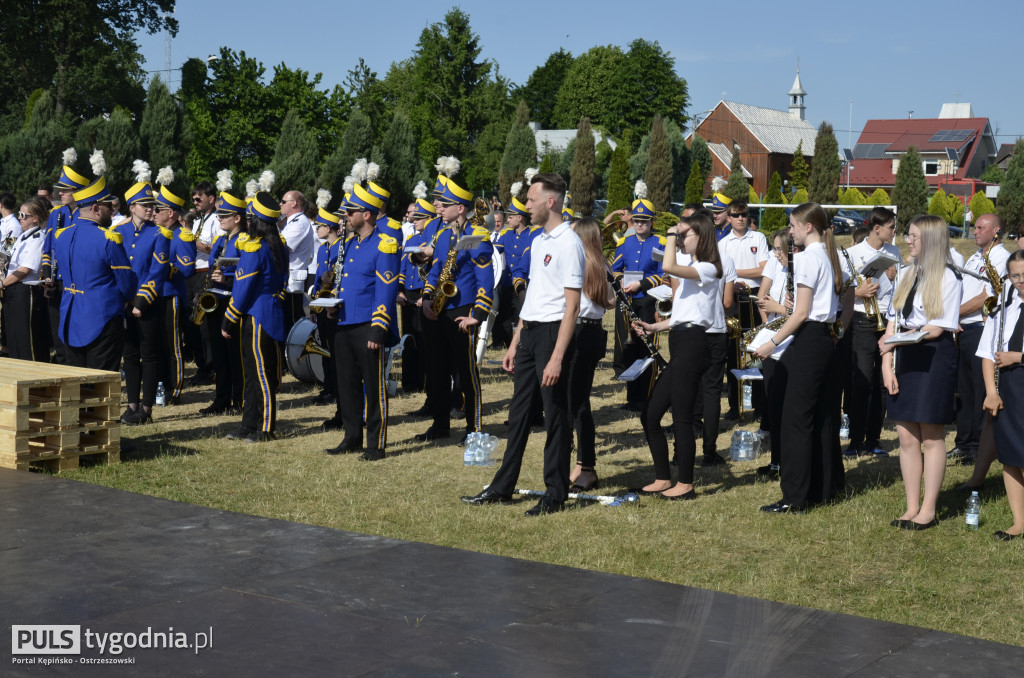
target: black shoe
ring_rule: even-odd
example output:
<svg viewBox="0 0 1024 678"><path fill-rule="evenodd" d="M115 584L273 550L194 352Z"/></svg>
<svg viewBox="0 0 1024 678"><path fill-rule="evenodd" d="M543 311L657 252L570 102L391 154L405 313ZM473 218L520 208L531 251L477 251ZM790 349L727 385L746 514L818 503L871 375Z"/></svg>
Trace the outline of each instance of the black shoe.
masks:
<svg viewBox="0 0 1024 678"><path fill-rule="evenodd" d="M1018 534L1010 534L1004 531L996 531L993 535L994 539L1001 541L1010 541L1016 539L1022 535Z"/></svg>
<svg viewBox="0 0 1024 678"><path fill-rule="evenodd" d="M965 455L964 451L957 447L955 447L947 452L946 456L947 460L955 460L959 459Z"/></svg>
<svg viewBox="0 0 1024 678"><path fill-rule="evenodd" d="M341 444L334 448L325 449L324 452L329 455L336 455L353 452L361 451L363 448L361 442L356 440L343 440Z"/></svg>
<svg viewBox="0 0 1024 678"><path fill-rule="evenodd" d="M250 435L255 432L254 430L243 426L230 433L225 436L226 439L233 440L244 440Z"/></svg>
<svg viewBox="0 0 1024 678"><path fill-rule="evenodd" d="M489 504L496 504L507 505L511 503L512 499L510 496L502 495L488 488L476 495L472 496L462 496L461 501L469 505L478 506Z"/></svg>
<svg viewBox="0 0 1024 678"><path fill-rule="evenodd" d="M727 421L735 421L739 419L739 416L737 410L731 409L721 416L721 419Z"/></svg>
<svg viewBox="0 0 1024 678"><path fill-rule="evenodd" d="M456 445L461 447L465 447L468 436L473 431L467 431L461 435L457 441Z"/></svg>
<svg viewBox="0 0 1024 678"><path fill-rule="evenodd" d="M940 525L937 516L927 523L917 523L912 520L908 520L902 521L898 528L911 531L919 531L928 529Z"/></svg>
<svg viewBox="0 0 1024 678"><path fill-rule="evenodd" d="M864 449L860 449L859 446L851 445L844 452L844 456L848 458L854 458L871 454L870 450Z"/></svg>
<svg viewBox="0 0 1024 678"><path fill-rule="evenodd" d="M126 417L122 418L121 423L132 426L145 424L153 422L151 412L147 412L140 406L139 408Z"/></svg>
<svg viewBox="0 0 1024 678"><path fill-rule="evenodd" d="M343 424L341 420L336 418L332 418L324 421L321 426L325 430L329 431L332 430L343 430Z"/></svg>
<svg viewBox="0 0 1024 678"><path fill-rule="evenodd" d="M636 494L640 496L654 496L659 495L665 490L648 491L641 488L633 488L628 490L627 489L627 494L631 493Z"/></svg>
<svg viewBox="0 0 1024 678"><path fill-rule="evenodd" d="M783 499L771 504L760 507L760 511L768 513L792 513L801 514L805 512L806 508L785 503Z"/></svg>
<svg viewBox="0 0 1024 678"><path fill-rule="evenodd" d="M708 454L704 454L701 464L703 466L717 466L726 464L726 460L716 452Z"/></svg>
<svg viewBox="0 0 1024 678"><path fill-rule="evenodd" d="M257 443L271 441L276 439L276 436L272 433L259 431L255 431L244 437L244 442L249 443Z"/></svg>
<svg viewBox="0 0 1024 678"><path fill-rule="evenodd" d="M430 416L431 412L429 407L425 404L417 409L409 413L411 417L412 416L421 417L425 417Z"/></svg>
<svg viewBox="0 0 1024 678"><path fill-rule="evenodd" d="M675 501L682 500L680 501L697 500L697 495L694 488L689 491L681 495L670 496L663 493L659 493L662 498L669 501Z"/></svg>
<svg viewBox="0 0 1024 678"><path fill-rule="evenodd" d="M975 456L971 454L965 454L955 460L955 464L963 466L975 466Z"/></svg>
<svg viewBox="0 0 1024 678"><path fill-rule="evenodd" d="M565 502L558 502L550 500L545 494L533 508L527 510L524 515L528 517L533 517L551 513L559 512L565 509Z"/></svg>
<svg viewBox="0 0 1024 678"><path fill-rule="evenodd" d="M199 414L204 416L221 415L226 414L230 408L227 406L219 405L215 403L207 407L199 410Z"/></svg>
<svg viewBox="0 0 1024 678"><path fill-rule="evenodd" d="M909 520L896 518L890 522L890 527L895 527L903 529L905 524L913 521Z"/></svg>
<svg viewBox="0 0 1024 678"><path fill-rule="evenodd" d="M424 442L428 442L442 438L446 438L450 437L450 430L444 430L436 429L432 426L422 434L415 435L415 438L419 441Z"/></svg>
<svg viewBox="0 0 1024 678"><path fill-rule="evenodd" d="M335 403L335 397L331 394L326 392L322 392L317 396L313 399L313 405L320 406L325 406L330 405Z"/></svg>
<svg viewBox="0 0 1024 678"><path fill-rule="evenodd" d="M215 374L211 372L199 372L191 378L188 383L189 386L194 387L205 385L212 384L215 379Z"/></svg>
<svg viewBox="0 0 1024 678"><path fill-rule="evenodd" d="M367 451L360 455L359 459L363 461L376 461L384 459L385 453L383 449L372 449Z"/></svg>
<svg viewBox="0 0 1024 678"><path fill-rule="evenodd" d="M769 464L759 467L756 471L756 475L758 478L779 480L780 474L780 467L776 464Z"/></svg>
<svg viewBox="0 0 1024 678"><path fill-rule="evenodd" d="M129 408L131 407L126 407L126 409L119 419L122 424L128 424L131 417L135 416L136 410Z"/></svg>
<svg viewBox="0 0 1024 678"><path fill-rule="evenodd" d="M181 404L181 400L180 397L171 396L167 396L165 400L165 406L177 406Z"/></svg>

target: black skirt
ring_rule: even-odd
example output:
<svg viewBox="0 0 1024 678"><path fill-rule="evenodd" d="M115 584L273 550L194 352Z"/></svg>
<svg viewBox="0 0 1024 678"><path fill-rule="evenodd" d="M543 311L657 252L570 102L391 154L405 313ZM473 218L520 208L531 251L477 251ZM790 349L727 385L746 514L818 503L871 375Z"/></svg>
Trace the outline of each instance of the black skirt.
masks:
<svg viewBox="0 0 1024 678"><path fill-rule="evenodd" d="M1024 417L1021 412L1024 405L1024 366L1001 370L999 387L1004 406L993 422L993 426L998 460L1005 466L1024 467Z"/></svg>
<svg viewBox="0 0 1024 678"><path fill-rule="evenodd" d="M947 331L934 340L925 340L918 343L897 347L896 372L900 392L895 395L887 395L887 418L898 421L946 425L955 421L954 396L957 378L957 355L952 333Z"/></svg>

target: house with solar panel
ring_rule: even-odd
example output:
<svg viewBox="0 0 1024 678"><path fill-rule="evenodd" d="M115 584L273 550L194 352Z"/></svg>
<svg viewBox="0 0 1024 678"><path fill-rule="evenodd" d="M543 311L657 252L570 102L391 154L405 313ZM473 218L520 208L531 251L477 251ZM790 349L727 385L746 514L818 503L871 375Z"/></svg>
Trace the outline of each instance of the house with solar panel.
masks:
<svg viewBox="0 0 1024 678"><path fill-rule="evenodd" d="M734 149L738 146L743 173L758 195L765 195L772 174L777 171L784 180L790 171L798 144L809 165L812 159L817 129L805 119L807 92L803 89L798 68L795 80L788 94L789 102L787 111L722 100L697 125L694 131L706 140L713 157L712 169L705 185L705 194L709 194L711 180L716 176L728 178ZM686 142L692 138L692 131Z"/></svg>
<svg viewBox="0 0 1024 678"><path fill-rule="evenodd" d="M853 161L849 171L849 184L868 194L877 188L892 190L900 163L910 146L916 147L921 156L923 173L932 193L941 186L946 192L968 198L986 185L977 180L988 165L996 161L999 148L988 119L975 116L970 103L946 103L937 118L906 118L867 121L852 151ZM843 182L845 186L847 177L844 169Z"/></svg>

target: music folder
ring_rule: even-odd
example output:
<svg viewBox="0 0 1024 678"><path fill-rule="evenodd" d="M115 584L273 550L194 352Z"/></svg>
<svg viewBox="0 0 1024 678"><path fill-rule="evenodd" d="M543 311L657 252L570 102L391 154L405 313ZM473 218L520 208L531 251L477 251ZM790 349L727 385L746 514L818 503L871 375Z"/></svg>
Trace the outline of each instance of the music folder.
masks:
<svg viewBox="0 0 1024 678"><path fill-rule="evenodd" d="M646 358L638 359L618 376L618 380L626 382L633 381L638 377L650 366L654 363L654 357L648 357Z"/></svg>
<svg viewBox="0 0 1024 678"><path fill-rule="evenodd" d="M898 264L899 260L887 252L882 250L864 263L860 268L859 273L866 278L877 278L892 266Z"/></svg>

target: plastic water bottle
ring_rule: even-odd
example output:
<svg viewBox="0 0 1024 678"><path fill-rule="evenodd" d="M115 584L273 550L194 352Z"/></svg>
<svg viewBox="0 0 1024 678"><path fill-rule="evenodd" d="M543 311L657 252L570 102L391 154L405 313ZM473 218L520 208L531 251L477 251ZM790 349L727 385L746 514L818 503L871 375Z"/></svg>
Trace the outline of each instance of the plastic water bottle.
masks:
<svg viewBox="0 0 1024 678"><path fill-rule="evenodd" d="M730 446L730 459L733 461L739 461L741 452L742 440L742 434L745 432L735 429L731 437Z"/></svg>
<svg viewBox="0 0 1024 678"><path fill-rule="evenodd" d="M752 384L748 381L744 381L742 387L743 410L748 410L752 409Z"/></svg>
<svg viewBox="0 0 1024 678"><path fill-rule="evenodd" d="M498 437L490 435L486 435L482 445L485 452L483 465L490 466L494 466L496 463L496 457L495 453L500 444L500 441Z"/></svg>
<svg viewBox="0 0 1024 678"><path fill-rule="evenodd" d="M158 382L155 400L155 405L163 407L166 403L166 396L164 384L162 381Z"/></svg>
<svg viewBox="0 0 1024 678"><path fill-rule="evenodd" d="M488 457L489 455L487 447L489 437L487 434L477 433L477 439L475 449L475 455L476 465L481 466L487 466L489 461Z"/></svg>
<svg viewBox="0 0 1024 678"><path fill-rule="evenodd" d="M472 433L467 436L464 451L464 466L472 466L476 465L476 433Z"/></svg>
<svg viewBox="0 0 1024 678"><path fill-rule="evenodd" d="M840 438L844 440L849 440L850 436L850 424L848 415L844 413L841 420L840 434Z"/></svg>
<svg viewBox="0 0 1024 678"><path fill-rule="evenodd" d="M972 495L968 498L966 514L966 525L968 529L976 530L979 528L980 508L980 499L978 491L972 491Z"/></svg>

